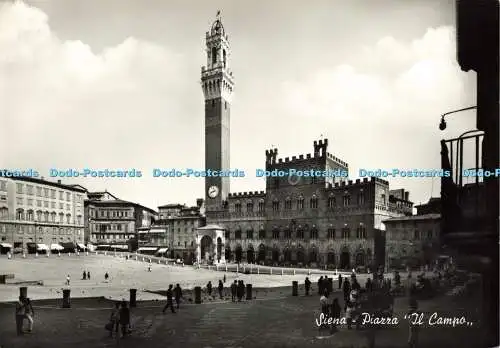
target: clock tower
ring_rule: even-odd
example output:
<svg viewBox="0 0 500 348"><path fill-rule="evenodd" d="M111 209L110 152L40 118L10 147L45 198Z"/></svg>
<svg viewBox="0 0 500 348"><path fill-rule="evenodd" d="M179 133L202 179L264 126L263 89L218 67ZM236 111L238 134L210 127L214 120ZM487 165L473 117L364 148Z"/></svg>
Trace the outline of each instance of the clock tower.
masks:
<svg viewBox="0 0 500 348"><path fill-rule="evenodd" d="M230 107L234 84L233 77L229 64L230 50L228 39L221 21L219 11L215 20L206 36L206 51L207 61L201 70L201 81L205 103L205 169L212 171L230 171ZM205 177L205 184L206 212L223 210L223 203L228 197L230 186L230 178L218 176Z"/></svg>

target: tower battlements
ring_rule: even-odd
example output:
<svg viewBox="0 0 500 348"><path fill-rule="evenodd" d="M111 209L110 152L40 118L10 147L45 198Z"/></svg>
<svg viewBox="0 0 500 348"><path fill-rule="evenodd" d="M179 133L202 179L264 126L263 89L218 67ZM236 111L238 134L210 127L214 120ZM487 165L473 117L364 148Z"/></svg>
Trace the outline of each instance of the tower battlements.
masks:
<svg viewBox="0 0 500 348"><path fill-rule="evenodd" d="M352 180L343 181L332 184L328 183L327 186L327 191L330 190L334 190L339 188L346 189L346 190L350 188L358 188L375 185L377 183L388 187L389 186L389 182L385 180L379 178L373 177L369 178L367 178Z"/></svg>
<svg viewBox="0 0 500 348"><path fill-rule="evenodd" d="M265 191L251 191L247 192L244 192L230 193L228 197L229 198L264 198L266 195Z"/></svg>

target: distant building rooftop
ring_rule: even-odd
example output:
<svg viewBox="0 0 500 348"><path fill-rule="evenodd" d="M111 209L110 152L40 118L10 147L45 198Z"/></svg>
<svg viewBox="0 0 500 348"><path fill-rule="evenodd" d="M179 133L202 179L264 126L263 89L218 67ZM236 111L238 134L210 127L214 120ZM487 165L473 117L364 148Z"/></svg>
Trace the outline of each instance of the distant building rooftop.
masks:
<svg viewBox="0 0 500 348"><path fill-rule="evenodd" d="M441 214L440 214L430 213L432 214L416 215L407 216L391 218L383 221L384 224L387 223L397 222L406 221L431 220L436 220L441 218Z"/></svg>

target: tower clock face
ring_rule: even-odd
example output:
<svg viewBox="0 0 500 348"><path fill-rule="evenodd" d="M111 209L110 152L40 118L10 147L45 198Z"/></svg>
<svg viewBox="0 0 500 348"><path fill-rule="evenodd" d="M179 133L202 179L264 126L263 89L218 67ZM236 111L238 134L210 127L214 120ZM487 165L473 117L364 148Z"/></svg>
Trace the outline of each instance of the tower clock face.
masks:
<svg viewBox="0 0 500 348"><path fill-rule="evenodd" d="M218 187L214 185L215 186L210 186L208 190L208 195L210 198L214 198L218 196L219 192L219 188Z"/></svg>
<svg viewBox="0 0 500 348"><path fill-rule="evenodd" d="M291 175L288 177L288 181L290 185L295 185L299 183L300 179L300 177L296 175Z"/></svg>

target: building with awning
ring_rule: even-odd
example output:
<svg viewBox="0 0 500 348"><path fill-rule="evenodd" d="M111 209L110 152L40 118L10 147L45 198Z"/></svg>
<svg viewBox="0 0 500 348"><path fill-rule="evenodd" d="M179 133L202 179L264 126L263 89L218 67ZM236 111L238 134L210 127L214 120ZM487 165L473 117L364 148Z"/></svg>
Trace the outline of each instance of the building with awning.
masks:
<svg viewBox="0 0 500 348"><path fill-rule="evenodd" d="M49 250L49 249L46 244L37 244L36 247L37 251L40 252L45 252Z"/></svg>
<svg viewBox="0 0 500 348"><path fill-rule="evenodd" d="M67 252L74 252L77 248L76 244L73 242L63 242L61 243L60 243L63 248L64 251Z"/></svg>
<svg viewBox="0 0 500 348"><path fill-rule="evenodd" d="M64 250L64 247L60 246L62 245L56 244L51 244L50 249L52 251L60 251Z"/></svg>
<svg viewBox="0 0 500 348"><path fill-rule="evenodd" d="M155 254L158 255L164 256L164 254L166 254L168 250L168 248L161 248L157 250Z"/></svg>
<svg viewBox="0 0 500 348"><path fill-rule="evenodd" d="M117 245L110 245L110 250L117 251L127 251L129 250L129 246L125 244L121 244Z"/></svg>
<svg viewBox="0 0 500 348"><path fill-rule="evenodd" d="M0 254L5 254L12 251L12 245L8 243L0 243Z"/></svg>
<svg viewBox="0 0 500 348"><path fill-rule="evenodd" d="M138 248L137 252L143 254L154 255L157 251L160 248L156 247L142 247Z"/></svg>

